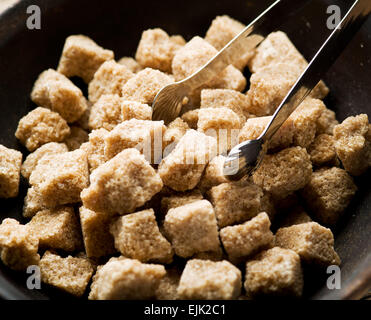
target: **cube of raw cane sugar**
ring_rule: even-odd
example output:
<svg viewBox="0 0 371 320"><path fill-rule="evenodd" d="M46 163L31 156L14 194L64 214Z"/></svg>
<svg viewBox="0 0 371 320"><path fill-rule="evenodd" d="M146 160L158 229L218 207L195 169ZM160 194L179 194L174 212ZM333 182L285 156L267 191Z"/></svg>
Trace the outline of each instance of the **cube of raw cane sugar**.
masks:
<svg viewBox="0 0 371 320"><path fill-rule="evenodd" d="M127 67L112 60L103 63L99 68L94 75L94 77L89 84L88 91L89 96L89 100L94 103L103 95L109 94L114 95L121 95L121 91L122 87L128 80L134 76L134 75Z"/></svg>
<svg viewBox="0 0 371 320"><path fill-rule="evenodd" d="M248 140L253 140L258 139L272 120L272 116L266 116L264 117L259 117L247 119L242 129L240 130L238 138L240 144L241 143ZM294 125L292 121L285 121L272 138L269 144L269 149L283 149L289 147L293 142L294 137L295 129Z"/></svg>
<svg viewBox="0 0 371 320"><path fill-rule="evenodd" d="M163 184L159 175L136 149L126 149L110 160L97 168L93 172L90 176L90 186L82 191L81 198L85 207L96 212L119 213L119 214L132 213L137 208L143 205L162 189Z"/></svg>
<svg viewBox="0 0 371 320"><path fill-rule="evenodd" d="M244 182L241 181L237 182L232 182L224 183L214 187L212 187L208 193L210 200L214 207L219 229L233 224L244 222L252 218L261 212L261 202L263 195L263 191L260 187L249 181Z"/></svg>
<svg viewBox="0 0 371 320"><path fill-rule="evenodd" d="M172 61L177 50L181 48L185 44L185 40L181 41L179 37L175 41L163 30L159 28L149 29L143 32L137 50L135 58L141 66L160 70L167 73L172 73L172 66L171 68Z"/></svg>
<svg viewBox="0 0 371 320"><path fill-rule="evenodd" d="M31 95L32 101L38 105L48 108L55 112L59 113L67 122L71 123L77 121L87 109L87 102L80 89L71 82L67 77L52 69L49 69L40 74L34 85Z"/></svg>
<svg viewBox="0 0 371 320"><path fill-rule="evenodd" d="M294 128L294 135L293 139L294 145L300 146L307 149L314 140L316 134L317 128L317 122L322 113L326 108L324 104L321 100L317 99L310 98L306 98L291 115L286 122L293 122Z"/></svg>
<svg viewBox="0 0 371 320"><path fill-rule="evenodd" d="M221 16L217 16L212 22L206 34L205 39L208 42L212 45L218 50L220 50L226 45L245 28L245 25L234 19L226 15ZM245 53L244 53L242 57L233 64L239 69L243 69L254 54L256 50L251 50Z"/></svg>
<svg viewBox="0 0 371 320"><path fill-rule="evenodd" d="M223 172L224 163L226 158L226 157L222 155L218 155L220 156L215 157L209 162L198 185L198 188L203 192L205 192L209 190L213 187L219 185L223 183L227 183L228 181L227 176L226 178Z"/></svg>
<svg viewBox="0 0 371 320"><path fill-rule="evenodd" d="M198 115L199 109L194 109L196 110L190 110L184 113L181 117L182 120L187 123L190 128L196 130L197 128L198 119Z"/></svg>
<svg viewBox="0 0 371 320"><path fill-rule="evenodd" d="M31 152L42 146L44 144L51 142L62 142L66 137L70 135L70 129L66 121L57 113L42 107L38 107L30 112L19 121L15 135L27 149Z"/></svg>
<svg viewBox="0 0 371 320"><path fill-rule="evenodd" d="M274 242L274 236L270 229L271 223L268 216L264 211L243 224L226 227L220 230L220 235L222 243L228 255L229 259L233 262L237 262L258 252L263 249L269 248Z"/></svg>
<svg viewBox="0 0 371 320"><path fill-rule="evenodd" d="M173 251L171 245L161 233L157 224L153 209L149 209L130 214L120 217L111 224L110 231L114 238L116 249L121 252L123 256L145 262L172 263Z"/></svg>
<svg viewBox="0 0 371 320"><path fill-rule="evenodd" d="M104 151L105 145L105 138L108 133L107 129L103 129L93 130L89 135L89 142L82 148L86 151L89 167L90 172L91 172L102 164L106 162L106 159Z"/></svg>
<svg viewBox="0 0 371 320"><path fill-rule="evenodd" d="M176 254L182 258L190 257L199 252L214 251L218 251L220 246L217 223L213 207L209 201L205 200L198 200L169 210L165 217L164 226L164 230L172 245Z"/></svg>
<svg viewBox="0 0 371 320"><path fill-rule="evenodd" d="M30 176L32 172L36 167L40 159L46 155L57 154L61 153L68 152L67 144L63 143L58 143L52 142L44 145L37 149L33 152L28 155L22 165L21 169L21 173L24 178L29 179Z"/></svg>
<svg viewBox="0 0 371 320"><path fill-rule="evenodd" d="M299 74L304 71L308 64L304 57L299 52L283 31L278 31L270 34L259 46L254 57L249 62L250 69L253 73L258 72L262 69L269 66L274 66L280 63L287 63L298 69ZM328 94L329 90L325 84L321 81L313 90L310 95L314 98L323 99Z"/></svg>
<svg viewBox="0 0 371 320"><path fill-rule="evenodd" d="M60 207L52 209L45 209L38 212L27 225L32 233L39 238L39 246L43 248L54 249L59 249L70 252L76 251L82 249L83 245L82 243L81 230L77 217L72 207Z"/></svg>
<svg viewBox="0 0 371 320"><path fill-rule="evenodd" d="M314 171L308 183L302 191L301 193L306 203L316 220L324 224L332 225L336 223L339 218L347 207L357 190L352 178L345 170L335 167L328 169L326 168Z"/></svg>
<svg viewBox="0 0 371 320"><path fill-rule="evenodd" d="M22 153L16 150L10 149L0 144L0 198L12 198L17 196L19 190L20 176L22 161Z"/></svg>
<svg viewBox="0 0 371 320"><path fill-rule="evenodd" d="M72 35L66 39L62 54L59 63L57 71L68 77L79 76L88 84L93 78L95 73L104 62L114 59L114 55L113 51L104 49L95 43L93 40L86 36L82 35Z"/></svg>
<svg viewBox="0 0 371 320"><path fill-rule="evenodd" d="M92 106L89 117L89 128L92 130L100 129L103 128L109 131L113 129L122 122L121 112L123 100L117 95L106 94L108 95L102 95L94 105Z"/></svg>
<svg viewBox="0 0 371 320"><path fill-rule="evenodd" d="M64 141L64 142L67 146L69 151L73 151L80 148L83 143L87 142L89 138L88 133L88 132L81 128L76 126L71 126L70 129L71 133L70 134Z"/></svg>
<svg viewBox="0 0 371 320"><path fill-rule="evenodd" d="M19 224L17 220L5 218L0 225L0 257L4 265L8 266L11 269L20 271L24 271L30 266L39 264L40 257L38 253L38 238L32 234L27 226Z"/></svg>
<svg viewBox="0 0 371 320"><path fill-rule="evenodd" d="M218 147L218 154L225 153L236 145L238 144L238 135L240 131L241 127L241 122L239 116L235 112L228 108L223 107L219 108L200 108L198 115L198 131L213 137L217 139Z"/></svg>
<svg viewBox="0 0 371 320"><path fill-rule="evenodd" d="M161 200L161 211L165 214L171 209L183 206L184 205L203 199L203 195L202 194L199 190L196 189L191 191L182 193L175 194L167 196L164 196Z"/></svg>
<svg viewBox="0 0 371 320"><path fill-rule="evenodd" d="M317 121L317 134L322 134L324 133L329 135L333 135L333 130L335 126L339 124L339 122L337 121L335 112L327 108L322 111L322 112L320 116Z"/></svg>
<svg viewBox="0 0 371 320"><path fill-rule="evenodd" d="M166 128L164 125L163 121L156 121L131 119L123 122L118 125L110 132L105 137L105 147L104 151L107 160L112 158L123 150L130 148L135 148L142 152L145 155L146 159L152 163L159 163L158 159L162 158L162 152L163 148L162 141Z"/></svg>
<svg viewBox="0 0 371 320"><path fill-rule="evenodd" d="M363 173L371 166L371 127L369 123L368 116L365 114L361 114L354 117L349 117L340 124L334 127L335 146L336 152L340 159L345 169L351 174L355 176L361 175Z"/></svg>
<svg viewBox="0 0 371 320"><path fill-rule="evenodd" d="M261 253L246 263L246 273L244 286L248 297L269 296L284 296L301 297L303 290L303 276L300 259L298 254L291 250L275 247Z"/></svg>
<svg viewBox="0 0 371 320"><path fill-rule="evenodd" d="M133 101L123 101L121 104L121 115L122 121L131 120L129 119L146 120L151 120L152 118L152 108L148 105Z"/></svg>
<svg viewBox="0 0 371 320"><path fill-rule="evenodd" d="M335 140L333 136L326 134L319 134L314 140L311 145L307 149L311 159L313 165L318 166L336 166L339 162L336 154L335 147Z"/></svg>
<svg viewBox="0 0 371 320"><path fill-rule="evenodd" d="M280 228L275 235L275 242L277 246L295 251L306 263L319 265L321 266L336 265L340 265L340 259L334 248L334 238L331 230L322 226L315 222L306 222L308 223L299 224L284 228Z"/></svg>
<svg viewBox="0 0 371 320"><path fill-rule="evenodd" d="M183 272L179 283L178 292L180 299L205 300L228 300L235 299L240 295L241 289L241 271L229 262L225 260L223 261L217 262L195 259L193 259L188 261Z"/></svg>
<svg viewBox="0 0 371 320"><path fill-rule="evenodd" d="M161 265L141 263L137 260L122 257L118 258L111 258L105 265L98 267L97 271L94 277L89 296L89 300L124 300L149 299L154 298L161 279L165 276L166 272L164 267Z"/></svg>
<svg viewBox="0 0 371 320"><path fill-rule="evenodd" d="M241 123L244 123L250 115L248 111L249 101L246 95L234 90L226 89L205 89L201 91L201 103L200 108L221 108L223 107L228 108L235 112L240 118Z"/></svg>
<svg viewBox="0 0 371 320"><path fill-rule="evenodd" d="M170 123L168 125L163 137L163 143L165 147L169 146L166 150L165 154L170 152L174 149L176 145L185 134L190 129L187 123L182 120L182 119L178 117Z"/></svg>
<svg viewBox="0 0 371 320"><path fill-rule="evenodd" d="M265 190L269 192L277 199L282 199L286 197L297 190L301 189L310 181L312 173L312 164L306 149L299 147L293 147L291 148L285 149L277 153L266 155L263 159L261 166L257 169L253 175L253 181Z"/></svg>
<svg viewBox="0 0 371 320"><path fill-rule="evenodd" d="M247 82L246 77L245 79L244 75L241 73L242 72L232 65L229 65L216 77L209 82L207 86L211 88L214 88L227 89L241 92L245 90Z"/></svg>
<svg viewBox="0 0 371 320"><path fill-rule="evenodd" d="M79 208L80 217L80 221L82 232L84 245L87 257L92 258L96 258L103 257L107 256L116 252L114 245L114 241L113 237L109 231L110 224L112 221L112 217L104 213L92 211L83 206Z"/></svg>
<svg viewBox="0 0 371 320"><path fill-rule="evenodd" d="M94 272L94 267L88 259L79 257L74 257L70 256L63 258L56 254L49 251L46 251L40 261L39 268L40 266L41 278L42 282L67 292L77 297L81 297L84 293L89 282Z"/></svg>
<svg viewBox="0 0 371 320"><path fill-rule="evenodd" d="M272 115L279 106L282 101L291 88L295 83L300 74L300 72L295 65L288 63L277 63L279 64L269 65L259 70L255 73L253 73L250 79L250 88L247 95L250 100L249 106L247 110L248 112L257 116L261 116Z"/></svg>
<svg viewBox="0 0 371 320"><path fill-rule="evenodd" d="M155 97L160 90L165 86L174 82L173 77L166 74L160 71L149 68L145 68L145 69L137 73L130 79L126 83L122 88L122 96L124 100L135 101L145 104L151 105L153 102Z"/></svg>
<svg viewBox="0 0 371 320"><path fill-rule="evenodd" d="M23 217L27 218L31 218L38 212L42 210L47 208L45 205L42 197L41 194L34 190L36 189L32 187L28 189L27 194L24 200L23 213Z"/></svg>
<svg viewBox="0 0 371 320"><path fill-rule="evenodd" d="M205 167L208 163L217 153L217 144L216 139L194 130L189 130L181 139L173 151L161 161L158 171L165 185L177 191L184 191L194 189L200 180Z"/></svg>
<svg viewBox="0 0 371 320"><path fill-rule="evenodd" d="M122 65L123 65L131 71L131 72L136 73L142 70L143 70L143 68L134 58L130 57L123 57L117 62Z"/></svg>
<svg viewBox="0 0 371 320"><path fill-rule="evenodd" d="M156 290L155 296L156 300L178 300L179 298L177 292L177 290L179 283L181 275L181 271L179 270L175 267L166 270L166 274L165 275L160 281Z"/></svg>
<svg viewBox="0 0 371 320"><path fill-rule="evenodd" d="M83 189L87 187L89 182L87 156L85 152L79 149L74 151L44 156L38 163L36 167L31 174L29 181L31 185L42 198L45 206L53 207L53 206L76 203L80 201L80 194Z"/></svg>

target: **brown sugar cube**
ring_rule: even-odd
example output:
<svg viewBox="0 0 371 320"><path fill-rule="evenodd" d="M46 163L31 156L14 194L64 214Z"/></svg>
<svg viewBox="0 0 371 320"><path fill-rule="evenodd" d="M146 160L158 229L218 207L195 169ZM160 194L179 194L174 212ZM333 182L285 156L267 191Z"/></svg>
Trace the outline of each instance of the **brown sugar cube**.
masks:
<svg viewBox="0 0 371 320"><path fill-rule="evenodd" d="M23 216L26 218L31 218L38 212L42 210L47 208L44 203L42 196L36 190L35 192L35 188L32 187L28 189L27 194L24 200L23 212Z"/></svg>
<svg viewBox="0 0 371 320"><path fill-rule="evenodd" d="M174 149L176 145L185 134L190 129L187 123L182 120L182 119L178 117L170 123L168 125L163 137L163 143L166 147L170 145L172 145L166 150L169 150L168 153Z"/></svg>
<svg viewBox="0 0 371 320"><path fill-rule="evenodd" d="M165 276L166 272L164 267L162 265L150 264L146 264L142 263L137 260L122 257L118 258L111 258L105 265L98 267L97 271L94 277L89 296L89 300L128 300L149 299L154 298L161 279Z"/></svg>
<svg viewBox="0 0 371 320"><path fill-rule="evenodd" d="M22 153L16 150L10 149L0 144L0 198L12 198L18 196L20 178L20 174L22 162Z"/></svg>
<svg viewBox="0 0 371 320"><path fill-rule="evenodd" d="M53 209L46 209L38 212L27 225L32 233L39 238L39 246L45 248L59 249L71 252L78 250L82 248L82 242L80 225L72 207L60 207Z"/></svg>
<svg viewBox="0 0 371 320"><path fill-rule="evenodd" d="M198 131L213 137L217 139L218 147L218 153L221 154L226 152L236 145L238 144L238 135L241 128L241 124L239 116L234 112L230 109L223 107L219 108L204 108L200 109L198 115Z"/></svg>
<svg viewBox="0 0 371 320"><path fill-rule="evenodd" d="M251 255L258 252L260 250L271 246L274 241L274 236L270 229L271 223L268 216L264 211L255 217L241 225L238 225L226 227L220 230L221 241L231 261L238 261Z"/></svg>
<svg viewBox="0 0 371 320"><path fill-rule="evenodd" d="M225 107L230 109L236 113L240 118L241 123L244 123L250 115L247 110L249 105L249 100L246 95L234 90L226 89L205 89L201 91L201 103L200 108L221 108Z"/></svg>
<svg viewBox="0 0 371 320"><path fill-rule="evenodd" d="M172 261L173 253L171 245L161 233L157 224L153 209L148 209L120 217L111 224L110 231L114 238L116 249L120 251L123 256L145 262L149 261L163 263L171 263Z"/></svg>
<svg viewBox="0 0 371 320"><path fill-rule="evenodd" d="M337 121L335 112L327 108L325 108L322 112L320 116L317 121L317 134L324 134L333 135L333 130L335 126L339 124L339 122Z"/></svg>
<svg viewBox="0 0 371 320"><path fill-rule="evenodd" d="M32 152L44 144L51 142L62 142L70 133L70 129L65 120L57 113L45 108L39 107L29 113L20 120L15 135L28 150Z"/></svg>
<svg viewBox="0 0 371 320"><path fill-rule="evenodd" d="M151 120L152 118L152 108L148 105L133 101L123 101L121 104L121 117L122 121L131 120L129 119L147 120Z"/></svg>
<svg viewBox="0 0 371 320"><path fill-rule="evenodd" d="M357 190L357 188L352 179L346 171L336 167L328 169L321 169L313 173L308 183L301 193L312 213L319 222L330 225L335 224L343 212L347 207Z"/></svg>
<svg viewBox="0 0 371 320"><path fill-rule="evenodd" d="M94 75L94 78L90 81L88 89L89 96L89 100L94 103L103 95L109 94L114 95L121 95L121 88L128 80L134 76L134 75L127 67L112 60L103 63L99 68Z"/></svg>
<svg viewBox="0 0 371 320"><path fill-rule="evenodd" d="M261 116L272 115L296 81L300 74L300 72L296 66L288 63L277 63L279 64L269 65L259 70L255 73L253 73L250 79L250 88L247 93L250 103L247 110L248 112L257 116Z"/></svg>
<svg viewBox="0 0 371 320"><path fill-rule="evenodd" d="M75 151L58 154L44 156L38 163L36 167L31 174L29 181L30 183L41 196L45 206L53 206L76 203L80 201L80 194L83 189L87 187L89 182L88 171L87 157L85 152L81 150L75 150Z"/></svg>
<svg viewBox="0 0 371 320"><path fill-rule="evenodd" d="M197 185L208 162L216 155L217 143L215 139L197 131L193 130L189 130L181 139L172 152L162 160L159 166L158 171L165 185L177 191L184 191L193 189Z"/></svg>
<svg viewBox="0 0 371 320"><path fill-rule="evenodd" d="M212 22L205 36L205 40L215 47L217 50L221 50L226 45L245 28L245 25L235 20L228 16L224 15L225 16L217 16ZM254 54L255 50L250 50L252 51L247 52L236 62L234 64L239 70L243 69Z"/></svg>
<svg viewBox="0 0 371 320"><path fill-rule="evenodd" d="M88 161L90 172L91 172L102 164L106 162L106 158L104 152L105 142L105 138L108 133L107 129L103 129L93 130L89 135L89 142L86 146L86 150Z"/></svg>
<svg viewBox="0 0 371 320"><path fill-rule="evenodd" d="M244 286L248 297L269 296L286 296L301 297L303 290L303 276L300 259L298 254L291 250L275 247L261 253L252 260L248 261L246 265L246 273Z"/></svg>
<svg viewBox="0 0 371 320"><path fill-rule="evenodd" d="M44 145L39 148L32 153L28 155L22 165L21 169L21 173L24 178L29 179L30 175L37 165L40 159L46 155L57 154L61 153L68 152L68 149L65 143L58 143L52 142Z"/></svg>
<svg viewBox="0 0 371 320"><path fill-rule="evenodd" d="M213 206L206 200L198 200L169 210L165 217L164 226L165 233L170 240L176 254L181 257L190 257L198 252L217 251L221 245L218 236L218 229Z"/></svg>
<svg viewBox="0 0 371 320"><path fill-rule="evenodd" d="M196 130L197 128L198 119L198 115L199 109L195 109L197 110L191 110L184 113L181 117L182 120L187 123L190 128Z"/></svg>
<svg viewBox="0 0 371 320"><path fill-rule="evenodd" d="M319 99L307 98L302 102L298 108L294 111L286 122L292 122L295 129L293 139L294 145L300 146L307 149L314 140L316 134L317 128L317 122L322 113L326 108L323 102Z"/></svg>
<svg viewBox="0 0 371 320"><path fill-rule="evenodd" d="M41 275L41 280L45 283L52 286L67 292L77 297L81 297L84 293L89 282L94 272L94 268L92 264L88 259L69 256L65 258L60 257L60 256L49 251L46 251L41 259L39 264Z"/></svg>
<svg viewBox="0 0 371 320"><path fill-rule="evenodd" d="M22 271L26 270L30 266L39 264L40 257L37 252L38 250L38 238L30 232L27 226L19 224L17 220L5 218L0 225L0 258L5 265L14 270Z"/></svg>
<svg viewBox="0 0 371 320"><path fill-rule="evenodd" d="M272 120L272 116L268 116L264 117L259 117L247 119L244 126L240 131L238 138L239 143L249 140L253 140L258 139ZM269 149L283 149L289 147L293 142L294 137L295 129L294 125L292 121L285 121L272 138L269 144Z"/></svg>
<svg viewBox="0 0 371 320"><path fill-rule="evenodd" d="M158 163L157 159L162 157L162 141L164 133L166 129L162 121L156 121L132 119L123 122L118 125L110 132L105 137L105 148L104 150L106 159L110 159L125 149L131 148L135 148L141 151L145 155L146 159L152 163Z"/></svg>
<svg viewBox="0 0 371 320"><path fill-rule="evenodd" d="M160 90L165 86L174 82L172 77L160 71L149 68L145 68L145 69L139 72L126 82L126 83L122 88L122 96L124 100L135 101L145 104L151 105L153 102L155 97Z"/></svg>
<svg viewBox="0 0 371 320"><path fill-rule="evenodd" d="M254 57L249 62L250 70L255 73L268 66L274 66L280 63L288 63L295 67L299 73L298 76L307 67L308 63L295 47L284 32L278 31L270 34L259 46ZM321 81L314 89L311 94L313 98L323 99L328 94L329 90L325 84Z"/></svg>
<svg viewBox="0 0 371 320"><path fill-rule="evenodd" d="M64 141L64 142L67 146L69 151L73 151L80 148L83 143L87 142L89 138L88 133L88 132L81 128L76 126L71 126L70 129L71 133Z"/></svg>
<svg viewBox="0 0 371 320"><path fill-rule="evenodd" d="M312 222L312 220L310 217L301 206L297 206L286 212L285 216L280 220L280 224L278 225L282 228L283 227L288 227L294 225L310 222Z"/></svg>
<svg viewBox="0 0 371 320"><path fill-rule="evenodd" d="M162 189L163 185L160 177L145 159L143 155L136 149L126 149L110 160L97 168L93 172L90 176L90 186L82 191L81 198L85 207L91 210L98 212L116 213L123 214L132 212L137 208L143 205Z"/></svg>
<svg viewBox="0 0 371 320"><path fill-rule="evenodd" d="M311 264L316 264L325 266L332 265L340 265L340 259L334 248L334 238L331 230L322 226L315 222L306 222L308 223L299 224L284 228L279 228L275 236L275 242L277 246L295 251L301 258L304 261Z"/></svg>
<svg viewBox="0 0 371 320"><path fill-rule="evenodd" d="M80 89L71 82L68 78L56 71L51 69L49 69L40 74L34 85L31 95L32 101L38 105L48 108L55 112L59 113L67 122L71 123L77 121L87 109L87 102Z"/></svg>
<svg viewBox="0 0 371 320"><path fill-rule="evenodd" d="M216 88L232 90L242 92L246 88L247 82L247 81L242 72L232 65L228 65L219 75L209 82L207 86L211 88Z"/></svg>
<svg viewBox="0 0 371 320"><path fill-rule="evenodd" d="M196 189L194 190L178 194L168 195L170 196L164 196L161 200L161 211L165 214L171 209L183 206L184 205L203 199L203 195L202 194L199 190Z"/></svg>
<svg viewBox="0 0 371 320"><path fill-rule="evenodd" d="M260 166L253 175L253 181L265 190L269 192L277 199L283 199L293 192L302 188L310 181L312 173L312 165L309 156L305 148L299 147L293 147L291 148L285 149L277 153L265 156Z"/></svg>
<svg viewBox="0 0 371 320"><path fill-rule="evenodd" d="M156 290L155 296L156 300L178 300L179 298L177 293L177 289L180 281L181 273L179 270L174 267L175 268L167 269L165 275L160 281Z"/></svg>
<svg viewBox="0 0 371 320"><path fill-rule="evenodd" d="M84 245L87 257L92 258L97 258L107 256L116 252L114 245L114 240L112 235L110 234L109 229L112 218L111 216L104 213L96 212L88 209L82 206L79 210L80 216L80 220L83 238Z"/></svg>
<svg viewBox="0 0 371 320"><path fill-rule="evenodd" d="M214 187L212 187L208 193L210 200L214 207L217 220L220 228L234 224L244 222L256 216L261 210L261 200L263 196L263 190L258 186L249 181L244 182L241 181L237 182L232 182L224 183Z"/></svg>
<svg viewBox="0 0 371 320"><path fill-rule="evenodd" d="M217 262L195 259L193 259L188 261L183 272L179 283L178 292L180 299L205 300L228 300L235 299L240 295L241 289L241 271L229 262L225 260L223 261Z"/></svg>
<svg viewBox="0 0 371 320"><path fill-rule="evenodd" d="M330 166L337 165L338 161L335 149L335 140L333 136L326 134L319 134L315 139L308 149L307 149L311 159L313 165L318 166L326 165Z"/></svg>
<svg viewBox="0 0 371 320"><path fill-rule="evenodd" d="M213 158L209 163L206 168L198 186L198 187L202 192L206 192L207 191L213 187L219 185L223 183L227 183L228 179L224 176L223 169L224 164L226 157L222 155Z"/></svg>
<svg viewBox="0 0 371 320"><path fill-rule="evenodd" d="M177 51L173 59L172 64L172 71L176 81L181 80L189 76L195 72L217 54L218 51L209 43L203 39L197 36L193 38L184 46Z"/></svg>
<svg viewBox="0 0 371 320"><path fill-rule="evenodd" d="M184 38L182 44L177 41L173 41L166 32L159 28L155 29L149 29L143 32L137 50L135 58L141 66L160 70L167 73L171 73L172 71L171 64L174 57L176 51L185 44Z"/></svg>
<svg viewBox="0 0 371 320"><path fill-rule="evenodd" d="M75 35L67 37L60 60L57 71L63 74L69 78L75 76L81 77L88 84L93 78L95 73L104 62L110 60L114 59L114 55L113 51L103 49L103 48L96 44L93 40L86 36L82 35Z"/></svg>
<svg viewBox="0 0 371 320"><path fill-rule="evenodd" d="M92 130L100 129L103 128L109 131L113 129L122 122L122 118L121 114L122 104L123 100L117 95L102 95L94 105L92 106L89 117L89 128Z"/></svg>
<svg viewBox="0 0 371 320"><path fill-rule="evenodd" d="M123 65L133 73L136 73L142 70L143 70L143 68L134 58L130 57L123 57L117 62L122 65Z"/></svg>
<svg viewBox="0 0 371 320"><path fill-rule="evenodd" d="M362 114L357 116L347 118L340 124L334 127L335 149L346 171L355 176L361 175L363 173L371 166L371 129L367 114Z"/></svg>

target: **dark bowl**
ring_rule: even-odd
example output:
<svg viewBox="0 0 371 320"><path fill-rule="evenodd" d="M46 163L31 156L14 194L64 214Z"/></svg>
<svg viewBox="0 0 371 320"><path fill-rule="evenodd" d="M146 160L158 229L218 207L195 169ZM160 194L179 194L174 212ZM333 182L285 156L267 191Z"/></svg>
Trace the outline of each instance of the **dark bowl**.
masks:
<svg viewBox="0 0 371 320"><path fill-rule="evenodd" d="M205 1L195 0L179 1L167 0L163 1L81 0L25 0L8 10L0 16L0 143L8 147L25 151L14 136L18 121L34 107L30 100L29 96L33 83L40 72L48 68L56 68L65 38L72 34L85 34L91 37L101 45L115 51L116 58L134 54L142 31L149 28L161 27L171 34L181 34L188 40L195 35L204 35L212 19L217 15L227 14L247 24L273 1L263 0L219 0ZM306 271L304 297L311 299L333 299L360 298L371 285L371 212L370 171L356 180L359 190L343 218L335 229L335 247L342 259L341 274L342 285L340 290L328 290L326 284L326 270ZM365 113L371 116L371 19L369 19L324 79L332 91L325 102L329 107L335 110L340 121L351 115ZM281 27L309 60L330 31L326 27L326 0L313 1L298 17ZM66 298L70 297L56 290L43 285L43 290L27 290L26 285L26 274L14 273L0 263L0 297L7 299L33 299ZM27 183L22 181L19 195L16 199L0 200L0 220L6 217L12 217L24 221L21 214L23 201L27 188ZM27 30L26 25L27 15L26 8L33 4L39 5L42 13L41 30ZM330 1L338 4L345 11L353 0L348 1Z"/></svg>

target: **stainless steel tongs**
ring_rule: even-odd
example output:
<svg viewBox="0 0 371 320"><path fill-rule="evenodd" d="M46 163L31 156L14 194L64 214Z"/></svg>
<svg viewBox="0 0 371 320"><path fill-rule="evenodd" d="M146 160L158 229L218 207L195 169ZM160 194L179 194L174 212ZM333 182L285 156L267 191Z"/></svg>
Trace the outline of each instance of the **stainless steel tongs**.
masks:
<svg viewBox="0 0 371 320"><path fill-rule="evenodd" d="M356 0L345 15L339 24L331 33L276 110L271 121L258 139L243 142L232 149L225 161L224 168L224 174L231 179L238 180L246 175L250 175L260 164L266 152L270 140L285 121L291 114L311 92L342 52L353 37L363 24L371 12L371 0ZM183 80L164 87L157 95L153 104L153 120L164 120L167 124L179 115L184 99L193 91L217 76L224 68L236 61L243 53L254 48L264 40L271 32L275 31L286 21L311 0L279 0L274 3L232 40L211 60L191 76Z"/></svg>

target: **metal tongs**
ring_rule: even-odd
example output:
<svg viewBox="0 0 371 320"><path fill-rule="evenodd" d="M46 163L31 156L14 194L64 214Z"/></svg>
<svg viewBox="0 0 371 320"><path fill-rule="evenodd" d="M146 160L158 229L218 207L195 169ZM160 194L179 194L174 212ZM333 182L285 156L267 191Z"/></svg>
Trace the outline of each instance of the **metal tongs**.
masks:
<svg viewBox="0 0 371 320"><path fill-rule="evenodd" d="M356 0L337 26L323 44L276 110L270 122L258 139L246 141L234 147L230 152L225 160L223 173L231 180L238 180L253 173L259 166L267 151L269 142L276 132L291 114L311 92L342 52L353 37L363 24L371 12L371 0ZM276 31L281 25L312 0L277 0L238 35L227 44L217 55L191 76L183 80L164 87L157 95L153 103L153 120L164 120L166 124L172 121L179 115L185 98L193 91L217 76L226 67L234 62L244 53L255 48L272 32Z"/></svg>

